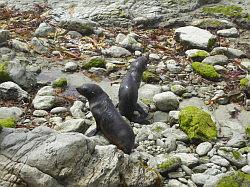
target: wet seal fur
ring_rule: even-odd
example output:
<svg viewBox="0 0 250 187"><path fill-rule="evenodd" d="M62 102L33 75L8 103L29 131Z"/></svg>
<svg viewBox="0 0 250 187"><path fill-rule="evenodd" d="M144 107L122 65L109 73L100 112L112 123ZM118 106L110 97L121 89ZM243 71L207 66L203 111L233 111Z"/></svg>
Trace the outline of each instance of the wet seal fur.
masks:
<svg viewBox="0 0 250 187"><path fill-rule="evenodd" d="M126 122L121 115L116 109L108 95L103 91L101 87L95 84L84 84L80 87L76 88L78 92L82 95L86 97L89 102L90 109L96 122L97 127L93 135L95 135L99 130L107 138L109 142L115 145L125 153L129 155L134 147L135 139L135 135L131 127Z"/></svg>
<svg viewBox="0 0 250 187"><path fill-rule="evenodd" d="M120 113L124 116L130 121L138 123L143 123L147 124L149 123L146 119L147 115L148 115L143 109L137 102L138 98L138 90L140 86L142 75L145 70L146 70L148 59L148 57L142 56L138 58L133 62L132 61L130 68L127 73L122 80L119 90L119 102L118 106ZM133 111L138 111L140 115L136 116Z"/></svg>

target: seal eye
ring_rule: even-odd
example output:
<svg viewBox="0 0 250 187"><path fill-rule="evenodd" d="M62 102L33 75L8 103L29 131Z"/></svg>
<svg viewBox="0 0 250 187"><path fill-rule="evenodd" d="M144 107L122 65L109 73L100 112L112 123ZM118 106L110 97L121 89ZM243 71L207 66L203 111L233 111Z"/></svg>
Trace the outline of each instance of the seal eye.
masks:
<svg viewBox="0 0 250 187"><path fill-rule="evenodd" d="M96 92L92 91L91 94L94 94Z"/></svg>

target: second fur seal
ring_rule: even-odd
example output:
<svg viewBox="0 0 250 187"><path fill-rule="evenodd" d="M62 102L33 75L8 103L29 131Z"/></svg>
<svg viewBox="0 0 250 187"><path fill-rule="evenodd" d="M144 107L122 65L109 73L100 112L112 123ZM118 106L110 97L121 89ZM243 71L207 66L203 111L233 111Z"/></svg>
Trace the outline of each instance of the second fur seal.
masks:
<svg viewBox="0 0 250 187"><path fill-rule="evenodd" d="M122 80L119 90L119 102L118 106L120 113L128 119L133 122L142 123L148 124L149 123L146 119L147 115L148 115L137 102L138 98L138 90L140 86L142 75L145 70L146 70L148 59L148 57L142 56L138 58L133 62L132 61L130 68L127 73ZM138 111L140 115L138 116L134 115L134 111Z"/></svg>
<svg viewBox="0 0 250 187"><path fill-rule="evenodd" d="M121 115L116 109L108 95L103 91L101 87L95 84L84 84L80 87L76 88L78 92L82 95L86 97L89 102L90 110L92 113L97 125L95 135L99 130L107 138L109 142L115 145L125 153L130 154L132 149L134 148L135 136L133 131L131 127L126 122Z"/></svg>

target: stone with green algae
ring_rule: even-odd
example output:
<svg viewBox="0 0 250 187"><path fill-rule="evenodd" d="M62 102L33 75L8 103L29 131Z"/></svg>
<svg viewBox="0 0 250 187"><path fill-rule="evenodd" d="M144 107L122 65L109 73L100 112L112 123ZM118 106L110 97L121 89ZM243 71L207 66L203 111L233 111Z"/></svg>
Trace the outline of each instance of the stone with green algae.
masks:
<svg viewBox="0 0 250 187"><path fill-rule="evenodd" d="M240 81L240 86L243 87L247 87L249 83L249 79L247 78L242 78Z"/></svg>
<svg viewBox="0 0 250 187"><path fill-rule="evenodd" d="M6 62L0 62L0 83L5 82L11 80L10 76L8 72L8 66Z"/></svg>
<svg viewBox="0 0 250 187"><path fill-rule="evenodd" d="M146 70L146 71L143 72L142 80L147 83L159 82L160 80L160 79L159 75L158 75L151 71Z"/></svg>
<svg viewBox="0 0 250 187"><path fill-rule="evenodd" d="M220 74L216 72L215 68L211 65L199 62L193 62L192 65L191 65L195 72L199 74L203 77L207 79L215 80L219 78L220 78Z"/></svg>
<svg viewBox="0 0 250 187"><path fill-rule="evenodd" d="M5 119L0 119L0 128L4 127L9 128L15 128L16 124L16 120L13 118L3 118ZM1 132L1 128L0 130Z"/></svg>
<svg viewBox="0 0 250 187"><path fill-rule="evenodd" d="M157 169L162 175L163 173L163 175L168 173L168 172L176 170L181 164L181 159L179 157L175 157L169 156L171 157L167 157L162 163L157 165Z"/></svg>
<svg viewBox="0 0 250 187"><path fill-rule="evenodd" d="M106 68L106 61L102 58L96 57L98 58L93 58L87 62L88 63L83 64L82 68L85 69L89 69L93 67L100 68Z"/></svg>
<svg viewBox="0 0 250 187"><path fill-rule="evenodd" d="M242 17L243 11L244 10L240 7L235 5L223 6L225 5L221 5L217 6L209 7L205 7L201 10L205 13L212 14L219 14L223 15L227 17Z"/></svg>
<svg viewBox="0 0 250 187"><path fill-rule="evenodd" d="M211 140L216 139L217 135L217 131L216 126L211 117L208 113L196 107L192 106L187 106L189 107L186 107L180 111L179 120L180 127L188 136L190 140L207 141Z"/></svg>
<svg viewBox="0 0 250 187"><path fill-rule="evenodd" d="M215 187L249 187L250 185L250 174L246 174L242 172L238 171L235 172L227 176L222 177L217 183Z"/></svg>
<svg viewBox="0 0 250 187"><path fill-rule="evenodd" d="M54 89L55 88L63 88L67 86L67 79L65 78L59 78L55 80L52 85Z"/></svg>

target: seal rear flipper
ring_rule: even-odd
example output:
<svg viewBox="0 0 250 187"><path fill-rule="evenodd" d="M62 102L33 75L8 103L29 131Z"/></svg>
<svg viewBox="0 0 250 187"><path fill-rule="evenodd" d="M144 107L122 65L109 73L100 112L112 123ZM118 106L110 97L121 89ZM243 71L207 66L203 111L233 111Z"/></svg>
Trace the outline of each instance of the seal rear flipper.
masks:
<svg viewBox="0 0 250 187"><path fill-rule="evenodd" d="M150 123L149 119L148 121L144 116L135 116L130 120L133 122L141 124L149 125Z"/></svg>
<svg viewBox="0 0 250 187"><path fill-rule="evenodd" d="M90 132L85 135L88 137L94 136L100 131L96 128L90 131Z"/></svg>

